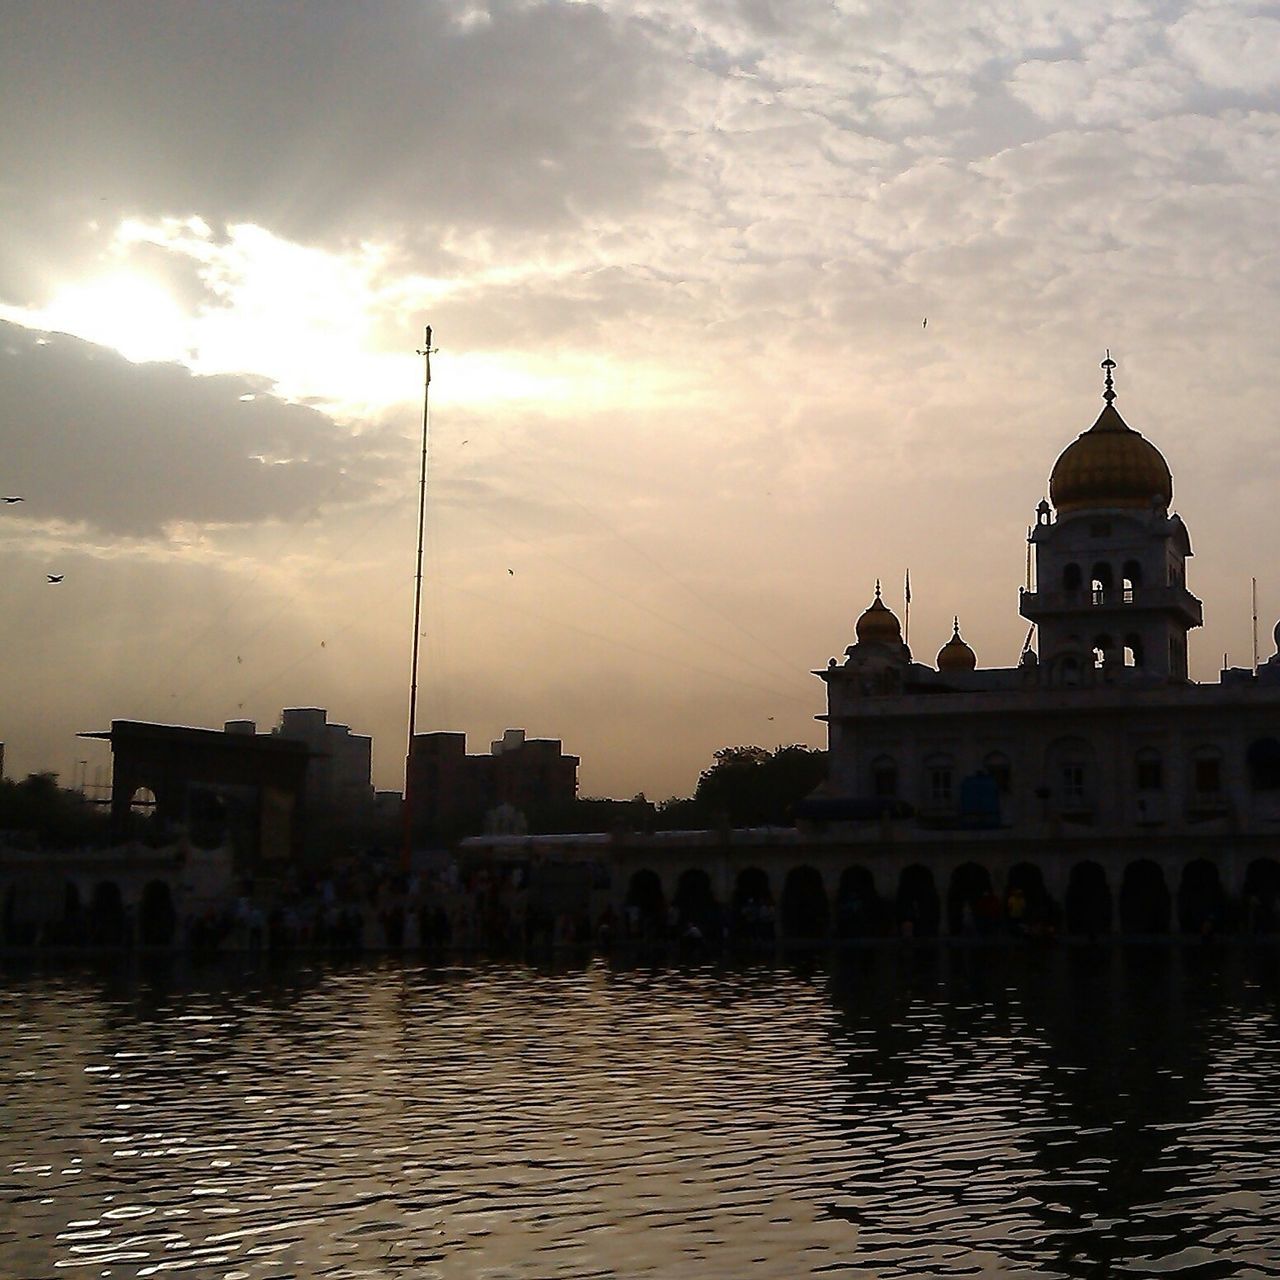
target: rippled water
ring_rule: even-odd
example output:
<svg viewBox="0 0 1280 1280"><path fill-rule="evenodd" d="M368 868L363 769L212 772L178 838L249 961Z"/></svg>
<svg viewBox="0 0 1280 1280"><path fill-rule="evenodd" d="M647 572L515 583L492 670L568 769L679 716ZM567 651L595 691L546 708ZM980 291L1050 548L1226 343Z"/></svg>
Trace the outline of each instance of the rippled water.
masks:
<svg viewBox="0 0 1280 1280"><path fill-rule="evenodd" d="M890 950L854 954L834 970L785 967L537 970L511 964L439 969L396 965L243 970L9 971L0 994L0 1276L375 1277L1042 1276L1171 1275L1200 1277L1280 1275L1280 1059L1274 954L1073 950L1043 954Z"/></svg>

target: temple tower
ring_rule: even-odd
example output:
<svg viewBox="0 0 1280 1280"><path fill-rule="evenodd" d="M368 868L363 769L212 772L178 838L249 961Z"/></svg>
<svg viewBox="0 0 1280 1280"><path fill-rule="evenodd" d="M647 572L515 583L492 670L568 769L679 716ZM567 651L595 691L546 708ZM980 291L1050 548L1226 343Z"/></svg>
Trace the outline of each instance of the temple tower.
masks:
<svg viewBox="0 0 1280 1280"><path fill-rule="evenodd" d="M1063 451L1050 476L1050 501L1040 502L1030 539L1035 552L1036 588L1022 592L1019 613L1037 626L1041 679L1057 687L1124 681L1187 682L1187 635L1202 622L1202 605L1185 587L1186 560L1193 552L1181 517L1168 514L1172 496L1172 474L1159 450L1125 422L1116 408L1110 353L1101 365L1105 371L1104 408L1095 423Z"/></svg>

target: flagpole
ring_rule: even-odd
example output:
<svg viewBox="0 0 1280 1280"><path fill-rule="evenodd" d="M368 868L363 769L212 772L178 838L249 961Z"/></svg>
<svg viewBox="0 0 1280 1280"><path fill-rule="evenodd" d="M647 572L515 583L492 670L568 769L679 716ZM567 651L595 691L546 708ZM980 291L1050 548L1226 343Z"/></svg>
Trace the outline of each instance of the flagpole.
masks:
<svg viewBox="0 0 1280 1280"><path fill-rule="evenodd" d="M911 594L910 586L909 568L905 576L905 587L904 594L905 598L904 613L904 642L909 648L910 616Z"/></svg>
<svg viewBox="0 0 1280 1280"><path fill-rule="evenodd" d="M1254 576L1251 581L1252 621L1253 674L1256 678L1259 665L1258 637L1257 580Z"/></svg>
<svg viewBox="0 0 1280 1280"><path fill-rule="evenodd" d="M428 456L429 394L431 379L432 327L426 325L424 347L416 352L424 358L424 382L416 563L407 748L402 809L403 831L401 870L406 874L410 871L413 831L412 759L416 725L421 617L421 606Z"/></svg>

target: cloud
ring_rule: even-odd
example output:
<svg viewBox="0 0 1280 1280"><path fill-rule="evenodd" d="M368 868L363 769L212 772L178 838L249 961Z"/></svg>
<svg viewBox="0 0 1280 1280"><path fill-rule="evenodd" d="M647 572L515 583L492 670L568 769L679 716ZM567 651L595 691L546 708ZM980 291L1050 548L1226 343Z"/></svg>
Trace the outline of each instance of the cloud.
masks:
<svg viewBox="0 0 1280 1280"><path fill-rule="evenodd" d="M552 229L572 226L582 211L633 208L662 177L665 162L632 108L651 89L642 42L629 38L625 24L588 5L493 5L482 22L440 5L390 0L371 6L316 0L305 5L176 0L159 16L153 4L127 0L101 8L54 10L39 0L6 5L6 39L0 47L0 96L6 122L0 144L5 212L15 215L0 287L13 301L31 302L47 271L93 255L92 225L124 216L200 215L214 225L253 221L302 242L354 245L372 234L398 243L409 257L430 262L441 229L455 223L493 228Z"/></svg>
<svg viewBox="0 0 1280 1280"><path fill-rule="evenodd" d="M197 377L177 364L132 364L113 352L61 334L43 334L0 321L0 448L7 487L28 497L23 517L82 526L90 538L159 536L174 523L239 524L310 518L326 508L371 499L388 468L387 451L401 442L375 430L358 439L317 410L277 400L262 381L238 376Z"/></svg>

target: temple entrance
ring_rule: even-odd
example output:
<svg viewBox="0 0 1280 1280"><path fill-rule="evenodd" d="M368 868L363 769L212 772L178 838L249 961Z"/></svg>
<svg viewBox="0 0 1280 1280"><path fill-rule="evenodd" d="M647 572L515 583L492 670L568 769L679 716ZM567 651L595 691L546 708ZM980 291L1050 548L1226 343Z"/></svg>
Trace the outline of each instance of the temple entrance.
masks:
<svg viewBox="0 0 1280 1280"><path fill-rule="evenodd" d="M920 937L935 937L938 931L940 912L939 897L931 870L923 865L915 864L904 869L901 875L897 897L897 913L900 931L905 935Z"/></svg>
<svg viewBox="0 0 1280 1280"><path fill-rule="evenodd" d="M868 868L859 866L845 868L841 876L837 896L836 921L836 936L848 939L880 935L882 931L883 904L876 890L872 874Z"/></svg>
<svg viewBox="0 0 1280 1280"><path fill-rule="evenodd" d="M660 879L657 873L650 869L639 869L631 877L625 902L628 931L632 938L653 939L664 935L666 920L666 905Z"/></svg>
<svg viewBox="0 0 1280 1280"><path fill-rule="evenodd" d="M679 922L682 934L694 928L707 941L719 940L720 934L720 911L713 892L708 874L700 868L690 868L681 873L678 882L674 901L679 915Z"/></svg>
<svg viewBox="0 0 1280 1280"><path fill-rule="evenodd" d="M1105 872L1101 865L1092 861L1085 861L1072 868L1068 885L1065 905L1066 927L1069 933L1094 937L1109 933L1112 920L1112 899Z"/></svg>
<svg viewBox="0 0 1280 1280"><path fill-rule="evenodd" d="M1243 891L1244 927L1247 933L1270 933L1276 931L1280 901L1280 862L1271 858L1262 858L1254 861L1248 866Z"/></svg>
<svg viewBox="0 0 1280 1280"><path fill-rule="evenodd" d="M1170 920L1170 897L1161 868L1151 859L1141 859L1128 865L1125 870L1120 897L1120 923L1122 932L1129 934L1162 934L1168 932Z"/></svg>
<svg viewBox="0 0 1280 1280"><path fill-rule="evenodd" d="M812 866L793 867L787 874L782 899L782 923L784 936L790 939L820 939L826 937L829 926L829 909L825 891L820 873Z"/></svg>
<svg viewBox="0 0 1280 1280"><path fill-rule="evenodd" d="M1021 928L1028 932L1037 933L1056 932L1061 923L1059 906L1050 898L1040 866L1023 861L1010 869L1007 885L1008 894L1007 911L1012 927L1019 928L1017 895L1021 895Z"/></svg>
<svg viewBox="0 0 1280 1280"><path fill-rule="evenodd" d="M1224 928L1227 923L1227 901L1217 866L1206 859L1198 859L1189 863L1183 870L1177 894L1177 911L1179 927L1184 934L1209 935Z"/></svg>
<svg viewBox="0 0 1280 1280"><path fill-rule="evenodd" d="M947 892L947 916L949 933L956 936L969 936L993 933L1000 922L1000 903L993 893L990 875L986 868L976 862L967 862L957 867L952 874Z"/></svg>
<svg viewBox="0 0 1280 1280"><path fill-rule="evenodd" d="M732 928L735 936L746 941L768 941L774 938L775 930L773 898L767 873L757 866L742 869L737 878L733 899Z"/></svg>

